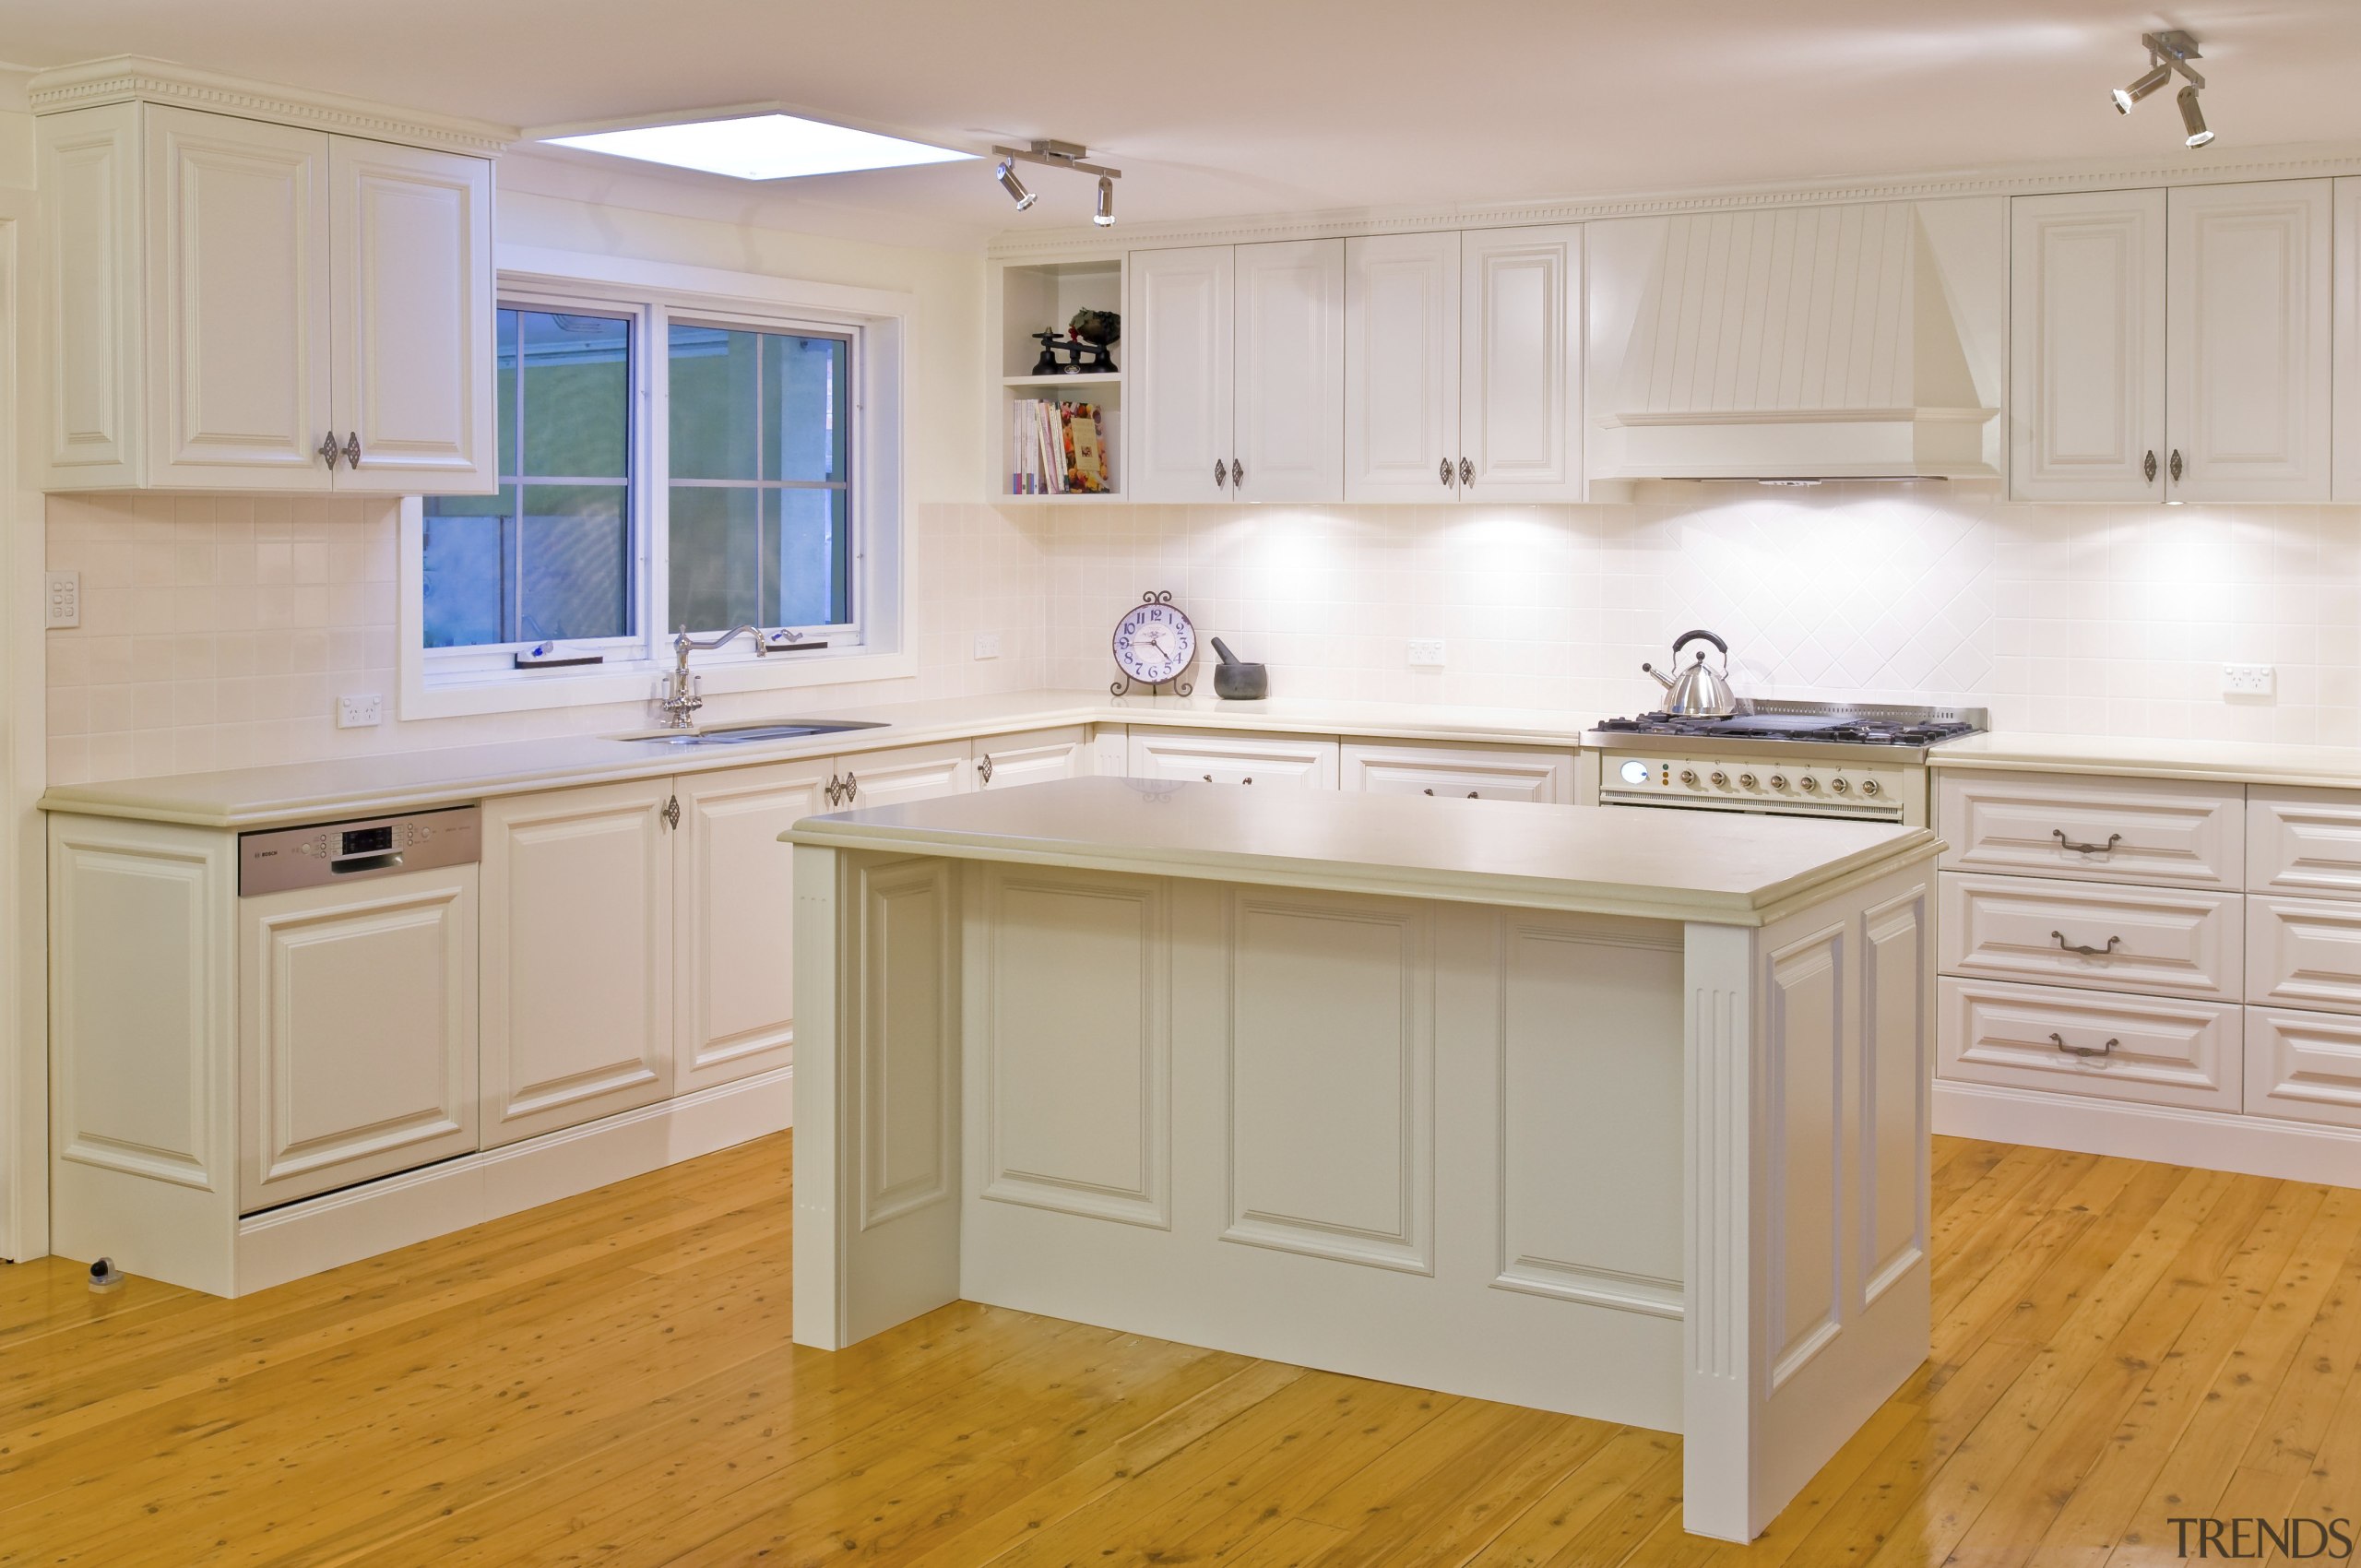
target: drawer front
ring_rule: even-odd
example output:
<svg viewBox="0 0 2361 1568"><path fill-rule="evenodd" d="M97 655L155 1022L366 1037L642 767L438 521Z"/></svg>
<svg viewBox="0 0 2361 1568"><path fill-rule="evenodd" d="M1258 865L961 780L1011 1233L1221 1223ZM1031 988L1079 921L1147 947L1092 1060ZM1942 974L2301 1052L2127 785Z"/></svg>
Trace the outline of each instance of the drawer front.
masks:
<svg viewBox="0 0 2361 1568"><path fill-rule="evenodd" d="M2245 1106L2246 1113L2361 1128L2361 1019L2332 1015L2248 1006L2245 1025Z"/></svg>
<svg viewBox="0 0 2361 1568"><path fill-rule="evenodd" d="M1949 843L1940 864L1952 870L2057 876L2170 886L2242 888L2244 839L2243 791L2236 788L2064 774L1997 773L1946 769L1937 772L1937 829Z"/></svg>
<svg viewBox="0 0 2361 1568"><path fill-rule="evenodd" d="M1940 874L1940 949L1943 972L1970 977L2238 1000L2242 978L2239 895L1947 873Z"/></svg>
<svg viewBox="0 0 2361 1568"><path fill-rule="evenodd" d="M1574 754L1560 752L1347 742L1341 748L1342 789L1368 792L1475 798L1561 804L1574 802Z"/></svg>
<svg viewBox="0 0 2361 1568"><path fill-rule="evenodd" d="M1135 778L1193 779L1213 782L1335 790L1339 774L1339 744L1332 739L1227 733L1210 731L1161 731L1133 728L1129 735L1129 773Z"/></svg>
<svg viewBox="0 0 2361 1568"><path fill-rule="evenodd" d="M1946 1079L2062 1092L2158 1104L2236 1111L2241 1104L2241 1009L2230 1004L1945 978L1939 980L1939 1075Z"/></svg>
<svg viewBox="0 0 2361 1568"><path fill-rule="evenodd" d="M2259 894L2248 897L2248 934L2247 1000L2258 1004L2361 1013L2361 904L2334 900L2287 897Z"/></svg>
<svg viewBox="0 0 2361 1568"><path fill-rule="evenodd" d="M2257 787L2249 791L2247 810L2248 883L2249 889L2325 897L2361 897L2361 791Z"/></svg>

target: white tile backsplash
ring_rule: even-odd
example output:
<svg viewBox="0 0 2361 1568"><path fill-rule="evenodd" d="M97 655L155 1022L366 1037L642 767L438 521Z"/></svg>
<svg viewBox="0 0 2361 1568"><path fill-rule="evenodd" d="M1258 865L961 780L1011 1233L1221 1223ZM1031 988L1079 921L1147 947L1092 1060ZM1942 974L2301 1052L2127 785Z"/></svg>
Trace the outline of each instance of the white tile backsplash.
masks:
<svg viewBox="0 0 2361 1568"><path fill-rule="evenodd" d="M800 713L1033 687L1104 688L1112 623L1145 589L1170 588L1201 627L1272 667L1274 692L1291 696L1556 708L1584 716L1649 707L1656 690L1637 664L1664 659L1673 635L1702 624L1731 640L1735 677L1752 695L1982 703L2007 729L2361 745L2361 507L2022 506L1941 489L1833 485L1804 492L1713 486L1667 501L1597 506L1180 507L922 504L911 512L919 675L793 693ZM638 727L643 704L408 722L395 719L396 507L383 502L148 496L52 497L47 509L49 565L83 573L83 626L47 634L51 778L69 782ZM2218 688L2224 661L2275 664L2272 699L2225 701ZM336 696L371 690L387 696L386 724L336 730ZM780 695L756 693L713 698L712 718L778 712ZM1410 636L1443 639L1443 669L1408 668ZM1001 657L974 659L975 634L999 632Z"/></svg>

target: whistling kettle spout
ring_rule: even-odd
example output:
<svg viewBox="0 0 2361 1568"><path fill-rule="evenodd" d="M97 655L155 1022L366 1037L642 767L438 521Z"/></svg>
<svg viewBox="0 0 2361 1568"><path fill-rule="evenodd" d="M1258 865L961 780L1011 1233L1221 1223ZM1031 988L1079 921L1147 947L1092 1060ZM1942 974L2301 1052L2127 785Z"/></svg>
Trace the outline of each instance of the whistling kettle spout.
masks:
<svg viewBox="0 0 2361 1568"><path fill-rule="evenodd" d="M1669 692L1674 687L1673 680L1655 669L1652 663L1643 661L1641 667L1644 672L1648 673L1655 679Z"/></svg>

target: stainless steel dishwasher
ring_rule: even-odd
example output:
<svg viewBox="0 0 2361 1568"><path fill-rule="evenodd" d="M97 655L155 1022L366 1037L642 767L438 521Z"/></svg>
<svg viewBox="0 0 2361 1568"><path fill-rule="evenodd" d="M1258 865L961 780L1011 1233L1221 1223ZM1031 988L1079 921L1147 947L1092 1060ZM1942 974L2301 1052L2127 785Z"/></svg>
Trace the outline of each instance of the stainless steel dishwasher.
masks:
<svg viewBox="0 0 2361 1568"><path fill-rule="evenodd" d="M481 814L474 806L242 834L239 848L240 1210L255 1211L475 1151L478 1127L477 909Z"/></svg>

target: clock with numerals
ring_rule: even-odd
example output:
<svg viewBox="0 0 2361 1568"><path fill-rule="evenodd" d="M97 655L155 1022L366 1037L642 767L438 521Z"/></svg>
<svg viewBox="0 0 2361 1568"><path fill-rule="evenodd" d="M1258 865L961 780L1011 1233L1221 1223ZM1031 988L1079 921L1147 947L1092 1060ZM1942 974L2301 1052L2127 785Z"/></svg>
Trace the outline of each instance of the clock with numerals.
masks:
<svg viewBox="0 0 2361 1568"><path fill-rule="evenodd" d="M1196 639L1193 626L1184 612L1172 603L1169 591L1151 591L1123 615L1113 631L1112 647L1114 659L1126 680L1113 683L1110 689L1120 696L1132 683L1153 687L1170 684L1178 695L1188 695L1192 687L1177 680L1195 658Z"/></svg>

